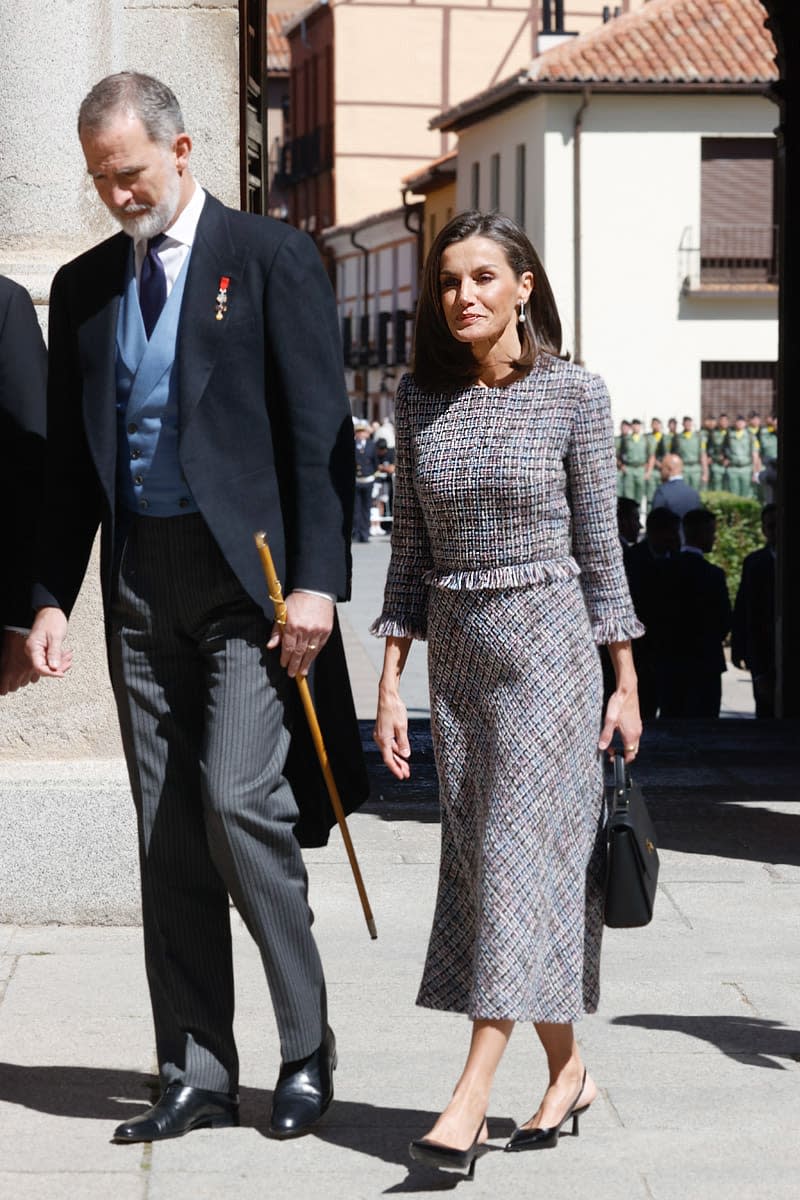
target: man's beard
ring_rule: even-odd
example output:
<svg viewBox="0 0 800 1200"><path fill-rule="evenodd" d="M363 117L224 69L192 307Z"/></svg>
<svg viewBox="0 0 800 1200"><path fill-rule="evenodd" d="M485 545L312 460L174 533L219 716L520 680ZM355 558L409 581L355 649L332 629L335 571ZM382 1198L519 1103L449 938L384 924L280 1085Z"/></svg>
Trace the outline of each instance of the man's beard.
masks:
<svg viewBox="0 0 800 1200"><path fill-rule="evenodd" d="M112 209L113 214L120 224L124 232L136 240L144 238L148 240L163 232L173 221L180 200L180 178L175 175L168 178L162 198L153 206L136 205L132 204L125 209Z"/></svg>

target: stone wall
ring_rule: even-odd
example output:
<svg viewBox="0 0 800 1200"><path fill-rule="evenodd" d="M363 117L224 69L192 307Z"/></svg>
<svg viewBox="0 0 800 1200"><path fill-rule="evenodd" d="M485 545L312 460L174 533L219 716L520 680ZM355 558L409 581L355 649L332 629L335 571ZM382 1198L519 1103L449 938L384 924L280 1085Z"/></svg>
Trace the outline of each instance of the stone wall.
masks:
<svg viewBox="0 0 800 1200"><path fill-rule="evenodd" d="M0 81L0 270L29 289L44 327L51 278L59 266L117 229L87 177L75 127L79 103L94 83L108 73L128 68L156 75L172 87L181 103L188 130L194 139L193 170L200 183L229 205L239 205L239 55L238 0L50 0L18 0L0 6L0 44L3 48L3 70ZM91 758L114 756L121 753L106 666L95 555L70 626L76 665L66 681L44 681L0 702L0 759Z"/></svg>

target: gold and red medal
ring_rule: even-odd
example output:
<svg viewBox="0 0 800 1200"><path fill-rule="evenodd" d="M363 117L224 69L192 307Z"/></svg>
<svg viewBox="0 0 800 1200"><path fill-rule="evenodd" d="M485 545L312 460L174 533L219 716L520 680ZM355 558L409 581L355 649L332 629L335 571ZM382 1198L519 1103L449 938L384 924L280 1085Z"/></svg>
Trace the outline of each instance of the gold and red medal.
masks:
<svg viewBox="0 0 800 1200"><path fill-rule="evenodd" d="M226 276L221 276L219 281L218 292L216 298L216 311L215 316L216 320L221 321L227 312L228 298L228 290L230 283L230 278Z"/></svg>

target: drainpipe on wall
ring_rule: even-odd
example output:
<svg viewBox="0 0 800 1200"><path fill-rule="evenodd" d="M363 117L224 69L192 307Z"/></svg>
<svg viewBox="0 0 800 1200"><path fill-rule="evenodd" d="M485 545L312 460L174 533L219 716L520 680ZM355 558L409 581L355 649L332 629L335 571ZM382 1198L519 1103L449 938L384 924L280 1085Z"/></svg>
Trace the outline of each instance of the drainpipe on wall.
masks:
<svg viewBox="0 0 800 1200"><path fill-rule="evenodd" d="M583 116L591 101L591 89L583 88L582 100L575 117L573 139L573 247L574 269L574 361L579 365L583 365L582 348L582 271L581 248L582 229L581 222L581 137L583 125Z"/></svg>
<svg viewBox="0 0 800 1200"><path fill-rule="evenodd" d="M369 256L369 249L358 242L354 232L351 230L350 239L352 245L363 253L363 312L368 322L369 314L368 264ZM364 355L363 372L363 411L362 415L365 419L369 419L369 339L362 349Z"/></svg>
<svg viewBox="0 0 800 1200"><path fill-rule="evenodd" d="M417 228L413 228L409 222L414 212L414 207L407 200L409 189L403 187L401 193L404 212L404 224L407 230L416 236L417 242L417 292L422 272L423 264L424 234L424 211L417 212L418 220Z"/></svg>

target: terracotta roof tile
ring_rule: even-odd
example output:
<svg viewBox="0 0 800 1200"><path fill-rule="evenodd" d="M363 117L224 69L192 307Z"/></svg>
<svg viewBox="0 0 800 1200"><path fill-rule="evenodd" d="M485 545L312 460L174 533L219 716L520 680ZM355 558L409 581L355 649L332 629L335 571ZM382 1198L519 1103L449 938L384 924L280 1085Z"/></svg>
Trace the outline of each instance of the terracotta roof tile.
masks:
<svg viewBox="0 0 800 1200"><path fill-rule="evenodd" d="M401 182L408 186L429 181L438 176L442 176L442 182L446 182L450 177L455 178L458 154L457 149L453 149L442 156L426 162L408 174L402 177Z"/></svg>
<svg viewBox="0 0 800 1200"><path fill-rule="evenodd" d="M642 9L613 19L594 30L556 46L534 59L527 75L530 80L545 83L665 83L690 84L765 83L778 79L773 39L763 24L768 14L759 0L650 0Z"/></svg>
<svg viewBox="0 0 800 1200"><path fill-rule="evenodd" d="M282 31L287 22L297 14L288 11L275 13L267 11L267 72L288 72L290 65L290 56L288 39L284 35Z"/></svg>

